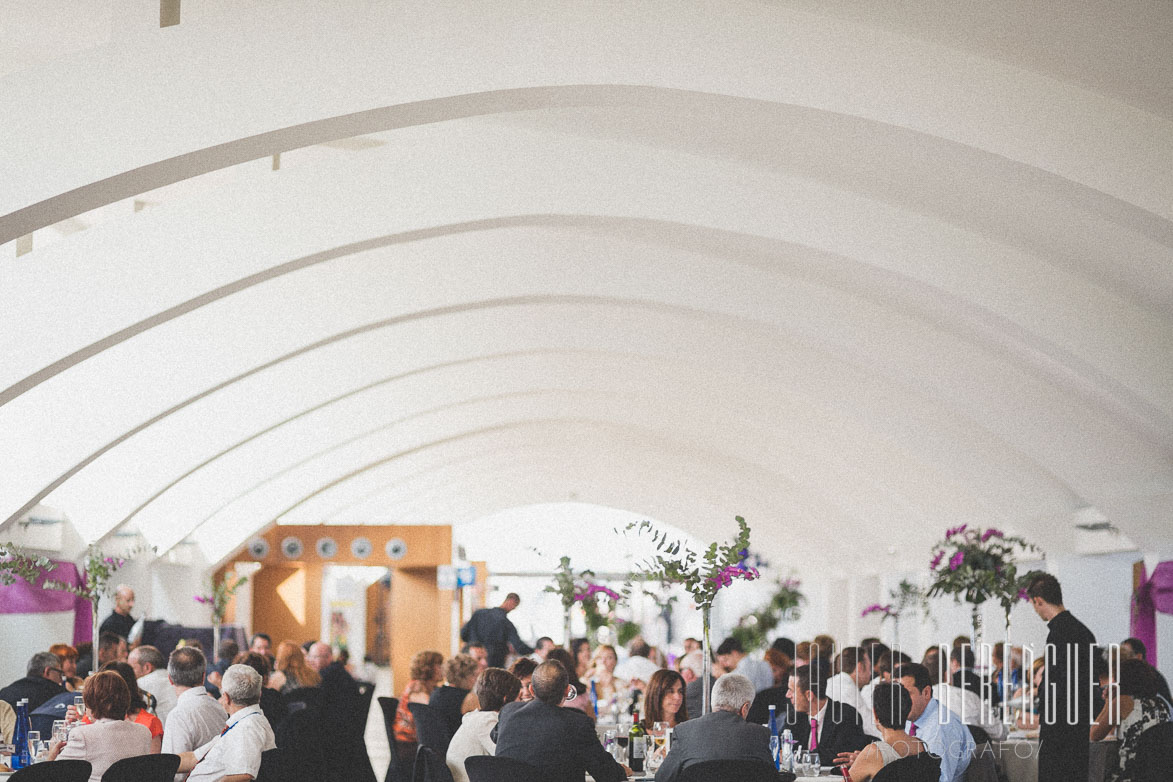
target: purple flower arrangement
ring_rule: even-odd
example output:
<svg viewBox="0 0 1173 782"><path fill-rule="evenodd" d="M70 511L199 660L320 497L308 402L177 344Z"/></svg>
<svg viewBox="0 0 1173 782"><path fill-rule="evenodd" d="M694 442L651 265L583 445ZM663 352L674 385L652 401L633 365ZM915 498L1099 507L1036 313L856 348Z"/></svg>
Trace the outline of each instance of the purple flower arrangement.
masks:
<svg viewBox="0 0 1173 782"><path fill-rule="evenodd" d="M950 595L959 603L963 601L972 606L977 620L977 607L987 600L994 599L1001 603L1008 619L1010 611L1019 600L1023 579L1018 576L1017 559L1028 552L1037 551L1037 547L1020 537L1006 534L1003 530L992 528L982 529L963 524L946 530L943 540L934 546L929 566L933 579L927 596Z"/></svg>
<svg viewBox="0 0 1173 782"><path fill-rule="evenodd" d="M631 579L658 581L665 585L680 584L690 593L697 607L709 609L719 591L731 585L737 580L754 580L760 578L760 571L746 563L750 556L750 529L744 518L737 516L738 534L732 543L725 544L713 543L701 553L691 550L684 541L674 540L649 521L633 522L625 527L625 533L635 532L636 537L648 531L658 551L649 561L643 563L643 572L633 573Z"/></svg>
<svg viewBox="0 0 1173 782"><path fill-rule="evenodd" d="M864 618L874 613L882 613L884 618L892 617L897 615L891 604L881 604L877 603L868 606L861 612L860 617Z"/></svg>

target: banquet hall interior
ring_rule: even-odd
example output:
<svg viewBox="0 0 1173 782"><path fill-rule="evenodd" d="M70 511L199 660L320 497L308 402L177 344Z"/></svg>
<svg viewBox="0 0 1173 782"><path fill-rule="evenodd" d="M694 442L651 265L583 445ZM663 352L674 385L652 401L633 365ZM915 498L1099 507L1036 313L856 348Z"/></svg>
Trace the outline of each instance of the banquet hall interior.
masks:
<svg viewBox="0 0 1173 782"><path fill-rule="evenodd" d="M1158 671L1173 672L1173 402L1173 5L1165 1L756 0L557 3L384 0L10 0L0 11L0 541L84 584L88 551L117 563L95 603L99 620L113 611L115 585L134 588L133 619L209 633L212 585L242 580L220 617L223 632L331 644L385 694L399 694L418 650L455 654L471 612L520 594L511 618L526 643L596 632L556 592L559 561L618 591L662 552L632 525L644 520L699 551L734 539L744 516L756 579L719 590L711 611L713 648L792 582L801 603L777 616L769 635L850 645L873 636L912 655L962 634L1038 648L1048 631L1028 602L973 601L931 587L958 570L950 544L1017 539L1016 572L1048 571L1062 582L1066 606L1106 645L1143 633ZM0 586L0 687L50 644L92 641L90 603L18 584ZM654 647L677 658L703 621L682 586L638 581L635 596L614 606L603 636L630 622ZM380 780L389 748L376 707L366 729ZM918 599L893 610L904 584Z"/></svg>

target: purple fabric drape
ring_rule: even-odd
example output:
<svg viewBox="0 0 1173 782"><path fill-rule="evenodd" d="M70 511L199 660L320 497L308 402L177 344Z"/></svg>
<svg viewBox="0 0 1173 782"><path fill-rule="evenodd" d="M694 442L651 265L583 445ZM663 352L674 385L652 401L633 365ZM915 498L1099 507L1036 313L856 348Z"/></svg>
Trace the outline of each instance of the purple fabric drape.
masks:
<svg viewBox="0 0 1173 782"><path fill-rule="evenodd" d="M75 611L73 645L91 641L92 631L91 606L88 600L68 592L40 588L40 583L47 578L79 586L84 586L84 580L76 565L70 562L53 562L54 568L41 578L35 586L18 577L12 585L0 586L0 614L19 614Z"/></svg>
<svg viewBox="0 0 1173 782"><path fill-rule="evenodd" d="M1156 612L1173 614L1173 561L1158 563L1150 578L1142 564L1141 583L1133 598L1131 617L1131 635L1141 640L1147 646L1147 660L1152 666L1157 666Z"/></svg>

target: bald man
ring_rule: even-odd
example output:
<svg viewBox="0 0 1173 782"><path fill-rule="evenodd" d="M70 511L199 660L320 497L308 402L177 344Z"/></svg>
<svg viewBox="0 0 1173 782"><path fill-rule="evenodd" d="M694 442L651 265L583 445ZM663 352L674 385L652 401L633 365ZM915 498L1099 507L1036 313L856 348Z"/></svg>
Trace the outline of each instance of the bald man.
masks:
<svg viewBox="0 0 1173 782"><path fill-rule="evenodd" d="M115 605L112 613L101 624L99 633L111 632L116 634L124 639L128 639L135 622L131 615L135 602L135 594L132 588L127 585L123 584L117 587L115 593Z"/></svg>

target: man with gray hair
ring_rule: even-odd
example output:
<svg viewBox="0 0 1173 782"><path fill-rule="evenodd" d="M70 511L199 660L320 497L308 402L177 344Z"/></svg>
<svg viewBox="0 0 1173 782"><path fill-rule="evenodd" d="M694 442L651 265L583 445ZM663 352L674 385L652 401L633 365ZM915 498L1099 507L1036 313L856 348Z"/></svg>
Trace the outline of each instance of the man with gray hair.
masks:
<svg viewBox="0 0 1173 782"><path fill-rule="evenodd" d="M222 678L220 703L229 715L226 726L221 734L194 751L181 753L180 772L191 771L188 782L249 782L257 777L260 769L262 752L276 747L273 732L259 705L263 678L254 668L243 664L233 664L225 671Z"/></svg>
<svg viewBox="0 0 1173 782"><path fill-rule="evenodd" d="M155 712L166 730L169 713L175 708L177 700L176 693L169 680L166 661L155 646L145 645L131 650L127 661L135 674L139 688L154 697L156 703Z"/></svg>
<svg viewBox="0 0 1173 782"><path fill-rule="evenodd" d="M26 676L17 680L0 690L0 699L8 703L15 710L18 700L28 699L30 713L50 699L65 692L63 685L64 677L60 659L52 653L46 651L33 654L26 667Z"/></svg>
<svg viewBox="0 0 1173 782"><path fill-rule="evenodd" d="M755 688L748 678L739 674L729 673L720 677L713 686L712 695L713 710L710 714L684 722L677 726L673 734L670 751L655 776L656 782L675 782L687 767L710 760L733 760L759 762L768 773L773 773L774 765L769 746L769 730L764 726L746 722L746 718L755 695Z"/></svg>
<svg viewBox="0 0 1173 782"><path fill-rule="evenodd" d="M220 734L229 716L224 707L209 695L203 686L206 662L203 653L195 647L181 647L172 652L168 664L168 676L176 694L176 705L169 714L167 727L163 737L162 752L173 754L189 752L207 743Z"/></svg>

